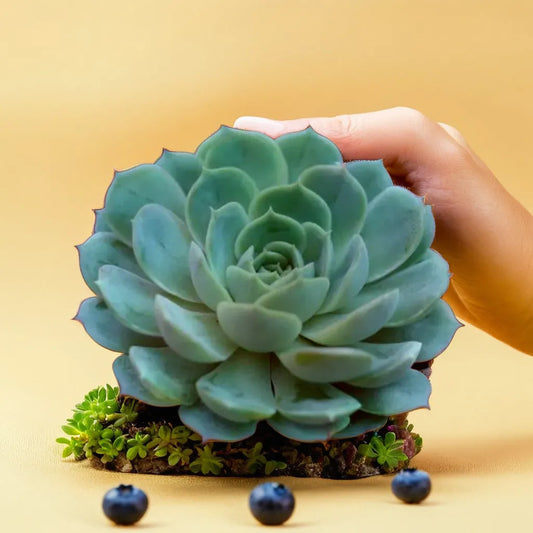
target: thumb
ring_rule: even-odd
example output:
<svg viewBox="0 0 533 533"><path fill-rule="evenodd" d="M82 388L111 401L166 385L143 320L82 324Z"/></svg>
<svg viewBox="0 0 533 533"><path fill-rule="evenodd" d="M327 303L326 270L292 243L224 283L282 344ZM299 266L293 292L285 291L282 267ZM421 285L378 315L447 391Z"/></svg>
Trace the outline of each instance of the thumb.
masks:
<svg viewBox="0 0 533 533"><path fill-rule="evenodd" d="M298 131L310 126L318 133L328 138L337 145L345 160L364 159L383 159L385 165L399 174L404 174L421 167L431 168L437 160L442 158L443 143L456 143L440 126L418 111L403 107L398 107L368 113L341 115L334 117L319 117L280 121L257 117L241 117L236 120L234 126L241 129L259 131L275 138L287 133Z"/></svg>

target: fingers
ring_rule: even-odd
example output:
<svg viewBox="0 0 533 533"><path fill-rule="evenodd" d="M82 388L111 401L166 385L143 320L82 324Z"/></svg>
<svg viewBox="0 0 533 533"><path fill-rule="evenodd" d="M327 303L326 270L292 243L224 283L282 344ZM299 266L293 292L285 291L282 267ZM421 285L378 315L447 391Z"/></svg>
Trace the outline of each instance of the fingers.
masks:
<svg viewBox="0 0 533 533"><path fill-rule="evenodd" d="M399 173L407 173L421 167L431 168L438 156L442 154L443 145L455 143L454 139L445 128L432 121L416 110L402 107L373 112L349 115L342 115L330 118L322 117L282 121L277 121L255 117L241 117L234 122L237 128L259 131L275 138L283 134L304 129L309 126L335 143L346 161L356 159L383 159L386 166Z"/></svg>

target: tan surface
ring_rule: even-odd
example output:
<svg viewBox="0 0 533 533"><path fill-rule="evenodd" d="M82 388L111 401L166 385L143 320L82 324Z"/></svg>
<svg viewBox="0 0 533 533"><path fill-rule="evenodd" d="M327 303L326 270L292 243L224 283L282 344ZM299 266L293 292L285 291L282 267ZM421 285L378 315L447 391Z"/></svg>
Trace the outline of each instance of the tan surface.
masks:
<svg viewBox="0 0 533 533"><path fill-rule="evenodd" d="M87 465L62 461L54 439L74 403L93 386L113 381L110 364L114 356L94 344L78 324L68 321L89 292L82 282L73 245L84 241L92 227L91 208L100 207L113 170L156 159L162 147L191 150L221 123L231 124L242 113L286 118L316 114L331 115L407 104L460 129L505 185L532 211L531 125L533 121L533 4L528 0L463 0L440 2L424 0L340 1L327 0L125 1L36 1L3 3L0 12L0 146L2 206L1 314L2 412L0 419L0 502L2 531L105 531L109 524L99 510L102 494L119 481L136 483L147 491L152 502L142 529L157 531L251 531L257 528L247 509L246 498L255 481L118 475L91 470ZM414 464L431 472L435 489L427 503L417 507L401 505L391 496L389 477L350 482L288 479L297 497L297 509L287 527L302 531L424 531L497 531L531 527L533 470L533 360L466 326L435 365L432 411L413 413L412 420L425 438L425 449Z"/></svg>

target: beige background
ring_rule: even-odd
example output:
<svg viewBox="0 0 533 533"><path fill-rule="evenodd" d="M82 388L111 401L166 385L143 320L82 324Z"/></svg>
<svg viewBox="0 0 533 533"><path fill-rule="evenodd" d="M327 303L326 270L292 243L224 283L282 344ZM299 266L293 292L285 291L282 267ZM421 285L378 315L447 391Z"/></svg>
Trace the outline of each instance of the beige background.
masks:
<svg viewBox="0 0 533 533"><path fill-rule="evenodd" d="M114 168L121 169L157 158L162 148L191 150L220 125L246 113L283 118L365 111L400 105L416 107L434 119L456 125L511 192L533 211L532 153L533 93L533 3L529 0L357 0L232 0L218 1L60 0L14 2L0 1L0 86L1 274L0 339L2 382L0 389L0 502L2 531L105 531L109 524L99 510L103 492L119 482L133 482L148 491L152 506L141 524L146 531L257 531L257 526L247 509L247 494L256 481L116 475L60 460L61 447L53 442L71 407L93 386L114 381L111 370L112 354L97 346L71 318L89 292L82 282L73 245L84 241L93 227L91 208L100 207ZM533 360L468 326L460 330L450 348L436 361L430 412L416 412L410 417L425 438L425 448L414 464L431 472L435 489L426 503L417 507L397 504L390 491L390 477L346 482L338 481L285 479L296 493L297 509L287 528L297 531L473 531L527 530L533 521Z"/></svg>

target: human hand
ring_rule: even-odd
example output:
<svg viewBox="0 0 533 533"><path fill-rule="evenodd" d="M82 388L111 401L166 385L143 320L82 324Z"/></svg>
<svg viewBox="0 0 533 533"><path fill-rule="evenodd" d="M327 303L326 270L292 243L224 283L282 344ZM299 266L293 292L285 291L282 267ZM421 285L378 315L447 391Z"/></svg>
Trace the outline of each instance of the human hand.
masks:
<svg viewBox="0 0 533 533"><path fill-rule="evenodd" d="M234 123L237 128L259 131L273 137L310 127L334 142L342 153L345 161L357 159L382 159L395 183L406 187L431 205L436 222L436 236L432 246L448 261L452 275L449 288L444 297L459 317L512 346L533 356L533 216L501 185L493 174L471 149L461 134L449 125L432 121L419 112L408 108L394 108L375 112L326 118L307 118L284 121L275 121L253 117L241 117Z"/></svg>

